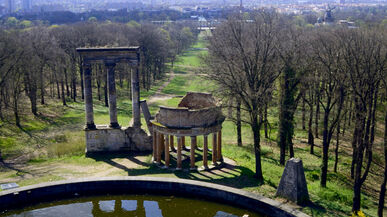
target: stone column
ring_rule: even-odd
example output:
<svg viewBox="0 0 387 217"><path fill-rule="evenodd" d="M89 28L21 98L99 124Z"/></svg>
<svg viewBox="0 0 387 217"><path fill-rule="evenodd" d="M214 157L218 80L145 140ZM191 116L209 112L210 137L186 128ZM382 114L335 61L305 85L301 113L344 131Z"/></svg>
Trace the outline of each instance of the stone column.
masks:
<svg viewBox="0 0 387 217"><path fill-rule="evenodd" d="M204 135L203 153L203 165L204 169L208 169L208 135Z"/></svg>
<svg viewBox="0 0 387 217"><path fill-rule="evenodd" d="M133 69L131 74L132 90L132 113L133 123L133 127L138 128L142 127L141 126L140 113L140 95L139 76L139 68L138 65L134 70Z"/></svg>
<svg viewBox="0 0 387 217"><path fill-rule="evenodd" d="M153 147L153 155L152 159L153 157L152 161L155 162L157 161L157 144L158 138L156 130L153 130L153 142L152 140L153 144L152 143Z"/></svg>
<svg viewBox="0 0 387 217"><path fill-rule="evenodd" d="M195 170L196 169L195 166L195 151L197 143L197 137L195 136L191 136L191 140L190 157L190 168L191 170Z"/></svg>
<svg viewBox="0 0 387 217"><path fill-rule="evenodd" d="M221 129L218 133L217 144L217 161L223 161L222 152L222 132Z"/></svg>
<svg viewBox="0 0 387 217"><path fill-rule="evenodd" d="M217 133L213 133L212 149L212 162L215 166L217 163Z"/></svg>
<svg viewBox="0 0 387 217"><path fill-rule="evenodd" d="M185 142L186 141L184 135L182 138L182 149L185 150L186 149Z"/></svg>
<svg viewBox="0 0 387 217"><path fill-rule="evenodd" d="M167 134L165 137L165 142L164 146L165 150L164 149L165 155L165 168L169 168L170 162L169 144L169 137Z"/></svg>
<svg viewBox="0 0 387 217"><path fill-rule="evenodd" d="M176 170L181 170L182 168L182 140L183 142L182 137L178 136L177 138L178 142L177 151L177 166Z"/></svg>
<svg viewBox="0 0 387 217"><path fill-rule="evenodd" d="M174 146L174 136L172 135L170 135L170 147L171 151L176 151L175 147Z"/></svg>
<svg viewBox="0 0 387 217"><path fill-rule="evenodd" d="M91 66L91 64L83 64L84 74L84 89L85 101L86 121L86 125L85 129L88 130L92 130L96 129L96 127L94 123L93 104L92 92L91 75L92 71Z"/></svg>
<svg viewBox="0 0 387 217"><path fill-rule="evenodd" d="M158 137L157 152L157 164L161 164L161 157L162 153L163 141L164 140L163 137L164 137L163 134L159 133L158 132Z"/></svg>
<svg viewBox="0 0 387 217"><path fill-rule="evenodd" d="M113 62L105 62L105 66L107 70L107 75L108 95L109 104L110 122L110 127L112 128L116 128L116 129L120 128L117 118L117 103L116 101L117 97L116 93L115 76L115 68L116 64Z"/></svg>

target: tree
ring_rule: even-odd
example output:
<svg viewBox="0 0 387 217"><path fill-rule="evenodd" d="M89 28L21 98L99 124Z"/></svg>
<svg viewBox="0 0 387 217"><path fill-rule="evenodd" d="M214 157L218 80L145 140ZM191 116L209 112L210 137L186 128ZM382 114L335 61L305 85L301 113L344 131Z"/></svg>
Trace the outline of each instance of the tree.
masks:
<svg viewBox="0 0 387 217"><path fill-rule="evenodd" d="M314 57L317 69L321 74L320 80L322 93L318 100L324 112L323 116L323 151L321 171L321 176L320 185L326 188L328 165L329 146L336 126L341 116L341 111L343 106L345 90L344 85L345 75L341 69L341 64L342 52L337 41L335 34L333 34L332 30L324 29L317 33L314 43L312 44ZM336 114L332 114L336 105L338 108Z"/></svg>
<svg viewBox="0 0 387 217"><path fill-rule="evenodd" d="M352 211L356 213L361 209L361 188L366 179L371 166L372 160L375 125L375 117L378 100L378 94L380 82L385 74L385 70L387 59L386 47L379 29L375 28L366 28L364 29L337 31L338 38L343 51L343 66L349 78L349 83L351 87L354 103L354 114L355 124L352 142L353 153L354 183L353 192L354 190ZM365 168L363 173L363 166Z"/></svg>
<svg viewBox="0 0 387 217"><path fill-rule="evenodd" d="M290 25L285 24L278 35L278 42L277 51L279 58L280 70L281 72L280 81L279 124L278 137L277 141L280 148L280 164L285 166L285 156L286 148L289 148L290 158L294 157L293 143L292 140L294 133L294 114L297 108L297 105L303 94L303 91L299 91L299 86L301 79L305 76L305 72L307 69L306 52L307 50L305 40L301 37L307 33Z"/></svg>
<svg viewBox="0 0 387 217"><path fill-rule="evenodd" d="M248 22L237 16L230 18L217 29L210 38L209 53L205 58L205 62L209 68L207 77L218 85L222 95L228 98L240 98L242 107L248 113L248 118L243 121L250 125L254 138L254 143L255 165L256 169L255 176L260 183L264 183L261 164L260 129L263 121L259 119L260 108L263 108L267 102L274 88L273 85L278 75L275 62L275 35L278 29L277 14L271 12L259 11L251 16L253 22Z"/></svg>

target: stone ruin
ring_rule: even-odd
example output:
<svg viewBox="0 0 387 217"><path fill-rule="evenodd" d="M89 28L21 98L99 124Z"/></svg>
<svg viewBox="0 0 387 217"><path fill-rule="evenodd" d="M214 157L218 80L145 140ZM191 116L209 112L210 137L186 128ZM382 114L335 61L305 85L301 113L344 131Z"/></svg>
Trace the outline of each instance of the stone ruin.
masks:
<svg viewBox="0 0 387 217"><path fill-rule="evenodd" d="M82 59L82 66L84 74L84 88L85 100L86 122L85 130L86 138L86 154L98 152L125 151L148 151L152 150L152 137L147 135L147 133L141 129L140 106L139 67L140 60L139 47L120 47L116 48L78 48L77 51L80 55ZM132 88L132 104L133 126L123 128L118 124L117 117L117 100L115 81L115 69L116 63L129 63L132 68L131 76ZM110 119L110 125L102 125L96 126L94 122L92 87L91 81L92 67L94 63L104 64L107 71L109 109Z"/></svg>
<svg viewBox="0 0 387 217"><path fill-rule="evenodd" d="M185 149L185 138L190 136L191 142L190 158L191 162L191 169L195 169L195 149L197 149L197 136L204 136L203 161L203 165L204 169L208 169L208 151L212 152L212 162L214 167L223 161L222 154L222 124L225 119L220 108L211 94L205 93L196 93L190 92L183 98L177 108L173 108L160 106L160 110L156 115L155 119L151 117L146 101L140 101L139 72L138 68L140 62L139 47L119 47L117 48L78 48L77 51L80 55L82 59L82 66L84 74L84 86L86 121L85 131L86 137L86 153L124 151L149 151L153 150L153 159L155 163L160 164L163 151L165 159L164 162L165 167L169 167L170 163L170 151L175 151L174 142L174 138L177 137L177 170L182 169L182 150ZM132 103L133 125L125 128L120 126L117 119L117 99L115 81L115 65L122 62L130 64L132 68L131 72L132 92ZM110 125L95 125L94 120L92 88L92 63L104 64L107 71L108 95L110 121ZM141 129L140 108L141 106L151 136ZM212 150L208 149L208 136L212 135Z"/></svg>
<svg viewBox="0 0 387 217"><path fill-rule="evenodd" d="M309 201L309 197L306 180L303 167L302 160L295 158L291 158L287 162L277 190L276 195L287 199L297 203L298 204L304 204Z"/></svg>
<svg viewBox="0 0 387 217"><path fill-rule="evenodd" d="M204 136L203 159L203 168L208 170L208 136L212 133L212 162L214 167L223 160L222 155L222 137L221 133L222 125L225 119L220 107L216 105L216 101L211 94L205 93L199 93L189 92L181 101L176 108L161 106L159 111L156 115L154 120L151 120L149 124L153 132L153 155L154 163L161 164L162 153L164 152L164 164L167 169L170 165L170 150L174 151L174 137L177 137L177 170L182 170L182 151L185 147L185 137L190 137L191 141L190 156L190 169L195 171L195 149L197 149L197 136Z"/></svg>

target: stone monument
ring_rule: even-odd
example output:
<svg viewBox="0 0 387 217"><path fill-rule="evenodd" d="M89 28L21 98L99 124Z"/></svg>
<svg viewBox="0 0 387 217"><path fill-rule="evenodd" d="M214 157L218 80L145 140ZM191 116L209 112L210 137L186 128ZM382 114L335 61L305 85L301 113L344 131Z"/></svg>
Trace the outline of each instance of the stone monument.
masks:
<svg viewBox="0 0 387 217"><path fill-rule="evenodd" d="M277 190L276 195L290 200L299 204L303 204L309 201L309 196L303 167L302 160L295 158L291 158L286 164L283 174L281 178L279 186Z"/></svg>
<svg viewBox="0 0 387 217"><path fill-rule="evenodd" d="M152 137L147 135L141 128L139 73L140 53L139 47L118 47L114 48L77 48L77 51L80 55L82 59L82 66L84 74L84 88L85 100L86 122L85 130L86 138L86 153L89 154L95 152L126 151L148 151L152 150ZM115 82L115 67L117 63L128 63L132 68L131 72L132 92L132 105L133 125L125 128L120 126L117 119L117 98ZM95 125L94 120L92 86L92 64L105 64L108 88L108 94L110 121L110 125Z"/></svg>
<svg viewBox="0 0 387 217"><path fill-rule="evenodd" d="M195 149L197 149L197 136L203 136L203 169L209 169L207 156L209 149L208 145L209 136L212 135L212 163L213 168L223 161L222 152L222 124L225 119L220 107L216 105L216 101L211 94L205 93L199 93L189 92L181 101L176 108L161 106L159 111L154 118L156 119L149 121L153 132L153 157L154 163L160 165L162 160L162 154L164 151L164 164L167 169L170 165L170 150L175 151L174 142L175 137L177 140L177 165L176 170L182 170L182 151L185 146L185 137L191 138L190 158L190 170L196 170L195 163Z"/></svg>

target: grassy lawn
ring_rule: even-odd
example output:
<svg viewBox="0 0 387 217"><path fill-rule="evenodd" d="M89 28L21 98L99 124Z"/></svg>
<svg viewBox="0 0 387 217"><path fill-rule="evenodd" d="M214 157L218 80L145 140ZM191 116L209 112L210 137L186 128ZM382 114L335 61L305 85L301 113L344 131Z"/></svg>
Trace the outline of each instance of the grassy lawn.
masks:
<svg viewBox="0 0 387 217"><path fill-rule="evenodd" d="M0 167L0 183L15 180L22 186L43 182L82 177L119 176L137 176L142 175L184 178L211 182L239 188L274 198L284 167L279 164L279 149L275 141L277 133L278 111L275 105L269 108L269 121L272 127L269 139L264 139L262 131L262 161L265 183L259 187L253 176L255 169L255 158L253 152L251 128L247 124L242 127L244 146L239 148L236 144L236 126L230 121L225 121L223 125L223 155L235 161L237 165L233 169L212 173L167 171L150 164L151 159L149 153L142 156L126 156L108 155L92 158L84 157L85 141L84 134L82 130L84 121L84 104L80 102L71 102L64 108L57 99L55 102L50 102L50 106L38 106L43 115L39 117L32 117L27 111L22 117L23 131L12 124L12 119L8 122L0 122L0 147L5 158L10 159L20 156L27 156L30 160L19 168L12 168ZM351 181L348 175L351 161L350 153L343 149L341 151L338 173L332 173L334 163L333 142L329 160L328 187L323 189L319 187L321 156L320 140L316 139L315 155L309 154L309 148L305 142L307 138L306 132L297 126L294 140L296 157L302 158L310 196L313 204L309 206L300 208L305 212L313 216L350 216L352 197ZM194 91L210 92L216 88L212 83L195 73L195 67L201 66L198 56L208 51L201 49L191 49L181 56L173 69L176 75L161 92L176 97L149 105L152 114L156 113L159 105L176 106L186 92ZM131 102L127 89L118 87L118 121L123 126L127 126L131 117ZM371 190L367 190L363 195L362 210L369 216L376 216L377 198ZM94 104L95 120L96 124L109 124L108 108L104 106L104 102L94 98ZM377 185L380 178L376 169L372 168L372 172L366 182L367 188ZM141 91L142 99L147 99L157 91L164 81L158 81L149 92ZM201 39L193 48L205 48L205 42ZM201 152L196 153L197 166L201 166ZM198 144L200 148L203 144L203 137L198 137ZM132 165L140 160L142 164ZM185 144L190 145L189 138ZM300 119L300 113L295 117ZM174 157L171 165L175 164Z"/></svg>

